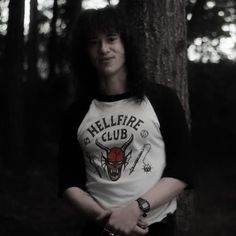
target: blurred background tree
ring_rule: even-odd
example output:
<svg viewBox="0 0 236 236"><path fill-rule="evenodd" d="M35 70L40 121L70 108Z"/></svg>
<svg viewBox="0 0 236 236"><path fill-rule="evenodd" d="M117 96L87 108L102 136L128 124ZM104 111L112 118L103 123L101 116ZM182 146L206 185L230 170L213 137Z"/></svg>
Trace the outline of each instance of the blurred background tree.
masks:
<svg viewBox="0 0 236 236"><path fill-rule="evenodd" d="M235 65L236 57L236 0L230 0L225 1L219 0L213 1L199 0L190 0L187 9L188 31L188 37L189 79L191 99L190 101L192 110L193 124L193 131L195 140L200 146L210 150L214 150L218 153L235 153L235 149L234 138L236 134L236 122L234 122L236 116L234 108L236 104L235 87L235 77L236 69ZM216 145L219 148L215 149Z"/></svg>
<svg viewBox="0 0 236 236"><path fill-rule="evenodd" d="M75 85L68 61L68 45L74 21L82 8L103 7L107 4L118 4L118 0L103 1L77 0L0 0L0 87L2 114L0 120L0 178L2 186L0 190L0 210L0 234L8 236L20 231L35 233L39 235L63 235L63 232L72 231L78 229L77 222L71 222L70 211L65 207L63 217L61 213L61 206L57 201L55 194L56 159L62 114L67 105L73 100L75 92ZM231 214L223 218L213 207L208 207L215 202L224 214L233 210L231 203L235 197L232 173L228 168L234 166L233 157L236 153L235 141L236 137L236 80L236 9L236 0L186 0L186 16L188 36L187 54L188 59L188 78L193 142L197 155L196 168L198 172L197 181L201 191L196 220L199 226L196 231L196 235L225 235L230 236L236 234L230 223L235 216ZM41 203L42 209L34 210L37 202ZM51 220L42 219L42 215L51 215ZM210 222L218 222L218 227L213 226ZM48 195L46 199L42 200L47 189ZM18 191L11 186L19 185ZM59 225L62 219L66 226ZM229 203L226 208L222 201ZM223 196L229 196L228 202ZM27 194L20 193L23 189ZM227 177L223 174L227 172Z"/></svg>
<svg viewBox="0 0 236 236"><path fill-rule="evenodd" d="M3 114L1 117L3 124L1 132L4 136L2 148L4 146L3 152L5 156L5 160L8 164L13 161L17 162L24 158L25 143L24 114L25 108L23 96L24 96L23 87L23 78L24 74L23 67L23 57L24 39L23 35L24 27L24 0L14 1L9 2L9 9L8 28L5 39L5 46L2 54L3 56L2 64L1 89L2 98L1 103Z"/></svg>

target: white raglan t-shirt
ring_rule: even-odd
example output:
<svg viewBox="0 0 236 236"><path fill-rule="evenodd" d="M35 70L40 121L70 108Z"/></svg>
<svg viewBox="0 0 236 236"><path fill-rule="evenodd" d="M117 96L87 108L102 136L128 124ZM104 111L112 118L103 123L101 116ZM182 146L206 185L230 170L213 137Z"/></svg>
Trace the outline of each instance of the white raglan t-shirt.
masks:
<svg viewBox="0 0 236 236"><path fill-rule="evenodd" d="M166 164L165 151L165 147L160 130L160 124L152 106L147 97L140 103L135 102L132 98L126 98L121 100L109 102L101 101L94 99L91 103L88 111L78 129L77 137L81 147L82 147L85 161L87 179L86 186L87 190L98 203L105 207L125 207L132 201L136 199L152 188L160 179ZM145 219L148 224L161 221L168 213L173 213L176 209L176 199L173 200L158 208L150 211Z"/></svg>

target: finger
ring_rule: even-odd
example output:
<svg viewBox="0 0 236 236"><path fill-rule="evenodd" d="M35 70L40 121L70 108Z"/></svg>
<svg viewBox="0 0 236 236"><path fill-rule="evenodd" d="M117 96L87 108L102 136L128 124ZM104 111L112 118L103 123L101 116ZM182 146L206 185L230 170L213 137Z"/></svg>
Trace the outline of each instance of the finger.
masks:
<svg viewBox="0 0 236 236"><path fill-rule="evenodd" d="M140 220L139 222L138 220L137 226L138 226L144 229L148 227L148 224L147 223Z"/></svg>
<svg viewBox="0 0 236 236"><path fill-rule="evenodd" d="M104 213L105 218L106 217L111 215L112 213L112 211L108 209L106 209Z"/></svg>
<svg viewBox="0 0 236 236"><path fill-rule="evenodd" d="M135 226L133 233L134 231L134 235L139 236L145 235L149 232L149 228L148 227L144 228L142 228L136 225L136 228Z"/></svg>
<svg viewBox="0 0 236 236"><path fill-rule="evenodd" d="M97 217L96 220L100 221L105 220L110 217L111 213L111 211L109 210L105 210L102 214Z"/></svg>

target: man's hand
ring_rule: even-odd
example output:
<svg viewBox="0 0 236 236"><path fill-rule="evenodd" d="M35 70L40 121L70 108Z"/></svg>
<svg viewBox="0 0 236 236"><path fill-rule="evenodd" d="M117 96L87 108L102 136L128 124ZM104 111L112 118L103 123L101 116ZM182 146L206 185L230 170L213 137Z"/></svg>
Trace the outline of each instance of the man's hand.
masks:
<svg viewBox="0 0 236 236"><path fill-rule="evenodd" d="M112 211L108 209L105 209L107 210L102 211L100 215L97 216L95 220L100 226L104 227L104 225L106 225L109 218L112 213Z"/></svg>
<svg viewBox="0 0 236 236"><path fill-rule="evenodd" d="M140 236L144 235L148 233L148 229L147 224L141 221L139 217L143 214L142 213L140 209L139 210L138 203L135 201L126 207L122 208L112 208L111 210L112 212L107 222L107 225L105 226L107 229L115 234L129 236Z"/></svg>

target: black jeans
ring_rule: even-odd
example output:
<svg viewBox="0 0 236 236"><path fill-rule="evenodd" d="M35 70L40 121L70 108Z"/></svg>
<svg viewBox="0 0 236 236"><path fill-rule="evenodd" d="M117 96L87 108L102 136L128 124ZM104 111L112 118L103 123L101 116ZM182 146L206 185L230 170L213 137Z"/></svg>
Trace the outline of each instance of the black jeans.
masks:
<svg viewBox="0 0 236 236"><path fill-rule="evenodd" d="M176 222L175 218L175 214L168 214L161 222L155 223L149 226L149 233L145 236L174 236ZM102 228L98 226L92 222L88 222L82 231L81 236L108 236L109 234L105 232L103 232L103 228Z"/></svg>

